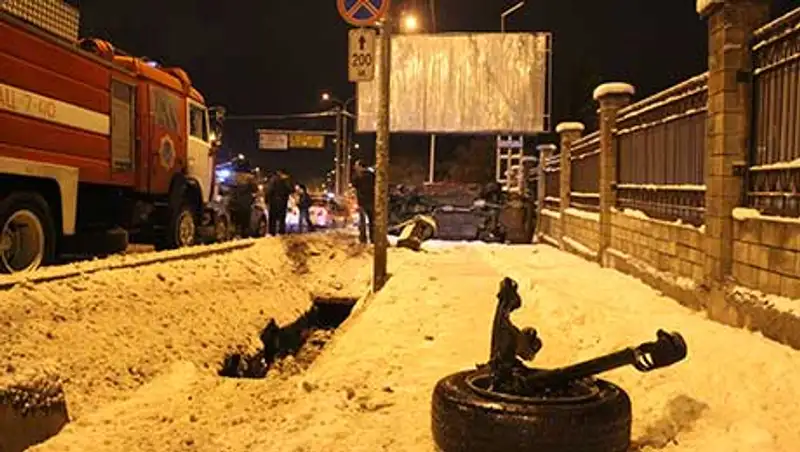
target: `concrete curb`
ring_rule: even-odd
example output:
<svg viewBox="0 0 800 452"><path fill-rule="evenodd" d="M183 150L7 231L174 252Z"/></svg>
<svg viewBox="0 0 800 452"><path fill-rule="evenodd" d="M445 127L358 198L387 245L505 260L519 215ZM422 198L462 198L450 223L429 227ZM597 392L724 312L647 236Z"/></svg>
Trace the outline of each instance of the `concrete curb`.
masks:
<svg viewBox="0 0 800 452"><path fill-rule="evenodd" d="M236 242L208 247L188 248L171 252L156 252L133 256L128 260L114 263L113 259L109 262L103 260L60 267L49 267L27 274L4 276L0 276L0 290L6 290L24 282L36 283L50 282L108 270L135 268L158 263L164 263L205 257L217 254L222 254L237 250L248 248L254 245L256 241L249 240Z"/></svg>

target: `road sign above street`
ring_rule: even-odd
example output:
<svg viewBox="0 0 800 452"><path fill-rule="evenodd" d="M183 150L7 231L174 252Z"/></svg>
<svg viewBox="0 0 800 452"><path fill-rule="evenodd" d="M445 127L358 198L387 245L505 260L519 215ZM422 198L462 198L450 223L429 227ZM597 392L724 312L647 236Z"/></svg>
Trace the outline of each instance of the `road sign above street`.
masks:
<svg viewBox="0 0 800 452"><path fill-rule="evenodd" d="M341 16L345 21L354 26L360 27L374 25L388 12L390 0L337 0L337 6Z"/></svg>
<svg viewBox="0 0 800 452"><path fill-rule="evenodd" d="M354 82L367 82L373 80L375 75L376 38L377 34L374 29L364 28L358 28L349 30L348 59L348 69L349 81Z"/></svg>

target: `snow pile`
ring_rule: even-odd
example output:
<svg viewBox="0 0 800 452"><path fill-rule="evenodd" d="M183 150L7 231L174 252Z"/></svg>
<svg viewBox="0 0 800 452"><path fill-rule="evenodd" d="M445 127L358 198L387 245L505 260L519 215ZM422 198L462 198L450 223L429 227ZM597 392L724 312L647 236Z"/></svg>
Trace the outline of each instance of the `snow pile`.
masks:
<svg viewBox="0 0 800 452"><path fill-rule="evenodd" d="M793 451L800 442L796 403L800 395L800 353L749 332L717 324L667 298L634 279L546 246L450 245L431 241L424 254L391 249L389 270L393 277L356 318L352 318L338 331L319 359L304 373L284 379L248 380L219 380L188 362L174 363L167 372L122 402L106 406L34 451L198 451L328 452L419 451L434 450L430 434L430 394L438 378L487 360L498 282L507 275L517 279L524 305L513 317L518 326L536 326L545 344L535 362L543 368L569 364L654 339L656 329L678 330L689 344L689 358L675 366L644 375L629 367L604 375L627 390L632 397L634 451Z"/></svg>
<svg viewBox="0 0 800 452"><path fill-rule="evenodd" d="M42 362L52 361L63 380L71 417L79 418L101 405L126 396L178 361L189 361L206 374L214 374L224 355L235 348L247 353L259 347L258 333L272 317L280 324L289 323L310 307L313 297L359 297L368 287L369 274L368 255L353 237L340 234L315 235L309 236L290 236L280 239L261 239L246 249L198 258L92 273L46 283L23 282L1 293L0 309L0 377L39 367Z"/></svg>
<svg viewBox="0 0 800 452"><path fill-rule="evenodd" d="M700 226L695 226L691 224L684 223L680 218L672 222L656 219L651 217L641 210L626 208L620 212L616 207L612 207L612 212L621 213L628 216L642 220L673 226L691 229L704 233L706 228L705 224Z"/></svg>
<svg viewBox="0 0 800 452"><path fill-rule="evenodd" d="M787 313L794 316L800 316L800 307L799 300L795 300L782 296L771 294L766 294L758 290L736 285L731 287L729 290L730 295L739 302L756 306L760 306L775 310L779 312Z"/></svg>
<svg viewBox="0 0 800 452"><path fill-rule="evenodd" d="M662 271L642 260L613 248L609 248L606 252L627 262L641 272L651 275L674 286L687 290L697 290L699 284L691 278L674 274L670 272Z"/></svg>
<svg viewBox="0 0 800 452"><path fill-rule="evenodd" d="M597 252L591 249L585 245L567 236L563 236L562 239L566 244L572 248L577 252L582 255L588 258L593 259L597 258Z"/></svg>
<svg viewBox="0 0 800 452"><path fill-rule="evenodd" d="M743 208L739 207L733 209L732 215L735 220L743 221L750 220L758 220L775 222L800 225L800 218L794 217L787 217L764 215L757 210L752 208Z"/></svg>

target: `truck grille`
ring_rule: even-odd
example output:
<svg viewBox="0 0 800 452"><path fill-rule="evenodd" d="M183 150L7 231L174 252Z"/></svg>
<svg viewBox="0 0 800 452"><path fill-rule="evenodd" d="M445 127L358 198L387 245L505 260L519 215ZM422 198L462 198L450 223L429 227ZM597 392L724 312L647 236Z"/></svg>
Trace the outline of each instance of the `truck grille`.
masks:
<svg viewBox="0 0 800 452"><path fill-rule="evenodd" d="M59 37L76 44L79 36L79 11L62 0L0 0L0 10L22 19Z"/></svg>

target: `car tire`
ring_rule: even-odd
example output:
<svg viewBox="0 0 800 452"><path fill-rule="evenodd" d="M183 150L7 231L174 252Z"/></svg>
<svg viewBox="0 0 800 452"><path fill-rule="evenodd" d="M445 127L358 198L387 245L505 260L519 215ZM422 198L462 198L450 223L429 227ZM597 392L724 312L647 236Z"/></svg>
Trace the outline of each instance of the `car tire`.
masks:
<svg viewBox="0 0 800 452"><path fill-rule="evenodd" d="M435 387L432 398L432 434L439 452L499 452L503 451L570 452L626 452L630 445L631 419L631 403L627 394L620 388L605 380L594 380L597 390L591 397L580 399L536 399L508 396L479 390L471 381L490 378L485 371L473 370L452 374L440 380Z"/></svg>
<svg viewBox="0 0 800 452"><path fill-rule="evenodd" d="M23 255L18 261L13 260L20 257L0 254L0 273L20 273L34 270L40 266L52 262L56 253L56 240L57 236L54 222L50 207L40 194L25 192L18 192L10 195L0 201L0 242L7 226L10 228L10 220L28 222L32 232L29 240L40 242L35 244L36 250L30 250L30 256Z"/></svg>

